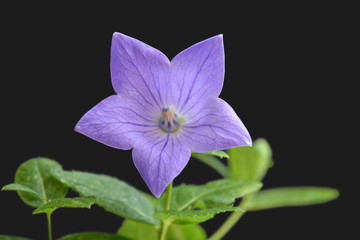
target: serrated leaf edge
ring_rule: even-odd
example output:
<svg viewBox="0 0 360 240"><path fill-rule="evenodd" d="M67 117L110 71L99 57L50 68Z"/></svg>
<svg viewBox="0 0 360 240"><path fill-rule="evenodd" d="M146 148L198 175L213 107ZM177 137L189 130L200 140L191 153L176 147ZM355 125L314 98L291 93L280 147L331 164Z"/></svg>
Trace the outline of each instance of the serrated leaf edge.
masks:
<svg viewBox="0 0 360 240"><path fill-rule="evenodd" d="M208 191L203 193L204 194L200 194L193 198L188 201L178 208L177 210L181 211L182 210L189 206L192 203L200 199L204 196L212 194L217 191L219 190L217 189L213 190L212 188L212 191ZM258 186L257 190L261 188L262 187L262 183L258 182L253 182L254 185L258 185L259 187ZM247 194L249 193L247 193L246 194L242 194L241 196L238 197L241 197ZM227 189L230 188L229 186ZM244 181L241 182L244 183ZM210 183L205 184L206 185ZM250 183L249 181L248 183ZM254 191L256 191L255 189Z"/></svg>

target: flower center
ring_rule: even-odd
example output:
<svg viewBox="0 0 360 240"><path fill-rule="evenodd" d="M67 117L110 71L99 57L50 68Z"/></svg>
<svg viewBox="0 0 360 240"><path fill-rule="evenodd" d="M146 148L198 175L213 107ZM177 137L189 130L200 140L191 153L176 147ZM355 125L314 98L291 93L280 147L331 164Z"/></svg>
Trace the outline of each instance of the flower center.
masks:
<svg viewBox="0 0 360 240"><path fill-rule="evenodd" d="M179 123L181 122L176 113L175 114L171 106L166 106L162 108L162 118L160 119L159 126L164 131L169 133L174 132L178 130L181 124Z"/></svg>

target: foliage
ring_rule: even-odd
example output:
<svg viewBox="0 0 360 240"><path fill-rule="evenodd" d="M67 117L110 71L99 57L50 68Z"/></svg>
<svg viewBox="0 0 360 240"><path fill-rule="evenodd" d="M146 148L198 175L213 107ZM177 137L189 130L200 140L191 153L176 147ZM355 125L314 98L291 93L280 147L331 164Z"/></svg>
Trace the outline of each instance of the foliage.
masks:
<svg viewBox="0 0 360 240"><path fill-rule="evenodd" d="M282 207L294 207L325 203L335 199L339 196L338 190L332 188L307 186L285 187L261 190L262 184L261 182L269 169L273 164L271 148L265 139L259 139L254 142L252 147L242 147L230 149L226 152L222 151L216 151L208 153L193 153L192 157L203 162L210 161L207 165L215 169L223 178L212 181L202 185L184 184L173 187L171 197L164 193L159 199L145 193L116 178L102 174L97 174L79 171L64 171L59 163L47 158L33 158L20 165L15 174L15 182L2 187L2 191L16 191L24 203L34 208L33 214L45 213L49 216L58 208L89 208L94 204L101 206L107 211L125 219L117 233L98 233L94 232L82 233L76 233L61 237L60 240L98 239L103 240L138 240L142 239L157 240L166 227L165 239L172 240L203 240L207 239L206 233L199 223L206 221L224 212L233 212L233 218L240 218L245 211L257 211ZM80 197L66 198L68 187L79 193ZM26 240L26 238L6 236L2 235L0 240ZM239 206L233 205L237 200L243 198ZM214 235L208 239L221 239ZM227 165L222 161L226 160Z"/></svg>

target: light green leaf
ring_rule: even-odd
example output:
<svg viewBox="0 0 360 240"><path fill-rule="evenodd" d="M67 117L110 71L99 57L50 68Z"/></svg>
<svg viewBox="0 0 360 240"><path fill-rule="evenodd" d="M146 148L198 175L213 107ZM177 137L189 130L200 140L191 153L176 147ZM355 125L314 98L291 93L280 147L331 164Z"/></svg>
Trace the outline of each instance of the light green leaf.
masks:
<svg viewBox="0 0 360 240"><path fill-rule="evenodd" d="M210 151L211 155L219 157L220 159L224 158L228 158L226 159L230 158L228 154L225 152L221 150L216 150L211 152Z"/></svg>
<svg viewBox="0 0 360 240"><path fill-rule="evenodd" d="M118 231L118 234L125 237L135 240L140 240L144 239L151 240L158 240L158 236L159 226L156 226L138 222L126 219L123 223L121 227Z"/></svg>
<svg viewBox="0 0 360 240"><path fill-rule="evenodd" d="M27 161L20 165L16 172L15 177L15 183L16 185L12 185L13 188L19 188L18 193L21 199L28 205L34 207L38 207L49 201L53 199L65 197L67 193L68 188L52 177L50 171L53 170L60 170L63 168L58 163L50 159L46 158L34 158Z"/></svg>
<svg viewBox="0 0 360 240"><path fill-rule="evenodd" d="M36 198L43 200L45 203L45 200L42 195L41 195L30 188L26 186L19 184L18 184L12 183L14 184L9 184L5 186L0 190L5 191L19 191L27 193L31 195Z"/></svg>
<svg viewBox="0 0 360 240"><path fill-rule="evenodd" d="M234 211L243 211L238 207L225 206L223 207L212 208L201 210L186 210L182 211L170 210L157 212L155 213L155 217L161 220L164 220L179 224L195 224L203 222L208 220L214 217L214 215L225 212Z"/></svg>
<svg viewBox="0 0 360 240"><path fill-rule="evenodd" d="M88 233L79 233L71 234L60 238L57 240L133 240L125 237L114 234L102 233L90 232L86 232Z"/></svg>
<svg viewBox="0 0 360 240"><path fill-rule="evenodd" d="M338 190L330 188L324 187L283 187L281 188L277 188L266 190L260 191L252 196L249 201L246 202L245 209L249 211L255 211L268 209L281 207L302 206L317 204L325 203L332 200L336 199L339 195Z"/></svg>
<svg viewBox="0 0 360 240"><path fill-rule="evenodd" d="M0 235L0 240L30 240L29 238L17 237L4 235Z"/></svg>
<svg viewBox="0 0 360 240"><path fill-rule="evenodd" d="M93 196L97 197L96 204L104 208L108 211L128 219L151 224L157 224L158 220L154 218L154 207L147 197L139 191L126 183L110 176L77 171L53 171L54 176L64 184L83 195L84 196Z"/></svg>
<svg viewBox="0 0 360 240"><path fill-rule="evenodd" d="M207 207L206 203L204 201L200 200L198 201L197 201L193 204L192 205L192 209L206 209Z"/></svg>
<svg viewBox="0 0 360 240"><path fill-rule="evenodd" d="M222 179L220 180L212 181L204 185L181 185L174 188L173 190L170 208L170 210L184 210L191 209L195 203L199 203L200 200L208 207L215 207L227 205L234 203L235 199L240 198L249 193L257 191L262 187L262 184L257 182L250 182L231 179ZM162 207L166 196L163 195L160 199L158 207L159 211L163 210Z"/></svg>
<svg viewBox="0 0 360 240"><path fill-rule="evenodd" d="M141 192L143 196L144 196L154 205L152 206L156 206L158 204L158 200L160 199L154 197L154 196L144 192Z"/></svg>
<svg viewBox="0 0 360 240"><path fill-rule="evenodd" d="M158 240L159 236L159 227L157 226L141 223L129 220L125 220L121 228L119 229L118 234L124 237L135 240ZM198 225L191 225L193 224L185 225L171 224L168 229L166 236L166 240L206 240L206 234L202 227Z"/></svg>
<svg viewBox="0 0 360 240"><path fill-rule="evenodd" d="M166 235L166 239L169 240L205 240L207 239L206 234L204 230L201 226L193 224L184 225L172 224L169 228Z"/></svg>
<svg viewBox="0 0 360 240"><path fill-rule="evenodd" d="M246 146L229 149L229 156L228 163L232 178L249 181L261 181L270 167L273 165L272 157L272 153L269 143L264 139L258 139L253 142L253 147L248 147Z"/></svg>
<svg viewBox="0 0 360 240"><path fill-rule="evenodd" d="M212 168L219 173L222 177L226 178L230 177L230 173L229 170L226 165L225 165L217 158L211 152L209 153L192 153L192 157L193 157L199 160Z"/></svg>
<svg viewBox="0 0 360 240"><path fill-rule="evenodd" d="M76 197L74 198L64 198L56 199L52 200L38 208L33 211L33 214L46 213L51 213L55 210L59 208L89 208L95 203L96 199L96 197Z"/></svg>

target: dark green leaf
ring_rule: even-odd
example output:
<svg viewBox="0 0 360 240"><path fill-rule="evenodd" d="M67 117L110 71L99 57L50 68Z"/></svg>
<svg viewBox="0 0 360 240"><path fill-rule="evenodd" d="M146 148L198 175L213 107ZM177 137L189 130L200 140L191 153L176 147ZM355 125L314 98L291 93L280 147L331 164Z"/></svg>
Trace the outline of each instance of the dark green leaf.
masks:
<svg viewBox="0 0 360 240"><path fill-rule="evenodd" d="M223 206L225 207L220 207L201 210L188 210L180 211L172 210L157 212L155 213L155 217L161 220L171 221L171 222L179 224L195 224L203 222L208 220L214 217L214 215L225 212L234 211L242 211L239 207Z"/></svg>
<svg viewBox="0 0 360 240"><path fill-rule="evenodd" d="M73 198L64 198L56 199L52 200L38 208L33 211L33 214L46 213L50 213L59 208L89 208L95 203L96 199L96 197L77 197Z"/></svg>
<svg viewBox="0 0 360 240"><path fill-rule="evenodd" d="M270 147L268 143L265 139L259 139L254 141L252 147L248 147L246 146L229 149L229 155L230 157L228 161L229 167L231 172L231 176L236 179L250 181L261 181L265 175L268 169L273 165L272 156L272 152Z"/></svg>
<svg viewBox="0 0 360 240"><path fill-rule="evenodd" d="M0 235L0 240L30 240L29 238L17 237L4 235Z"/></svg>
<svg viewBox="0 0 360 240"><path fill-rule="evenodd" d="M192 156L193 157L201 161L215 170L223 177L226 178L230 177L230 173L229 170L226 165L225 165L217 158L211 153L193 153Z"/></svg>
<svg viewBox="0 0 360 240"><path fill-rule="evenodd" d="M125 237L114 234L102 233L90 232L86 232L88 233L79 233L71 234L60 238L57 240L133 240Z"/></svg>
<svg viewBox="0 0 360 240"><path fill-rule="evenodd" d="M50 171L53 170L60 170L63 168L58 163L50 159L46 158L34 158L27 161L20 165L16 172L15 177L15 183L19 185L15 185L11 186L20 188L19 184L20 185L23 186L21 190L19 189L18 193L21 199L27 204L33 207L38 207L42 205L50 200L64 197L67 193L67 187L62 184L52 177Z"/></svg>
<svg viewBox="0 0 360 240"><path fill-rule="evenodd" d="M246 202L245 209L251 211L263 210L273 208L284 207L299 206L303 206L317 204L325 203L335 199L339 196L339 192L335 189L324 187L285 187L281 188L278 188L260 191L252 196L249 201Z"/></svg>
<svg viewBox="0 0 360 240"><path fill-rule="evenodd" d="M42 195L41 195L30 188L26 186L19 184L18 184L12 183L14 184L9 184L3 187L2 190L3 191L19 191L27 193L31 195L36 198L43 200L45 203L45 200Z"/></svg>
<svg viewBox="0 0 360 240"><path fill-rule="evenodd" d="M96 204L104 208L108 211L128 219L151 224L157 224L158 220L154 218L154 207L147 197L139 191L126 183L110 176L76 171L58 171L53 172L54 176L64 184L70 187L84 196L93 196L97 197Z"/></svg>
<svg viewBox="0 0 360 240"><path fill-rule="evenodd" d="M250 182L231 179L223 179L210 182L204 185L181 185L174 188L172 196L170 210L186 210L191 208L195 203L199 203L200 200L208 207L214 207L228 205L234 202L236 198L240 198L249 193L255 192L261 188L262 184L257 182ZM160 200L160 204L158 206L159 211L164 210L160 207L164 206L163 201L165 201L165 196L163 195Z"/></svg>
<svg viewBox="0 0 360 240"><path fill-rule="evenodd" d="M125 220L121 228L119 229L118 234L125 237L135 240L158 240L159 236L159 226L150 225L129 220ZM193 224L185 225L171 224L168 229L166 236L166 240L206 240L206 234L202 227L198 225L191 225Z"/></svg>

